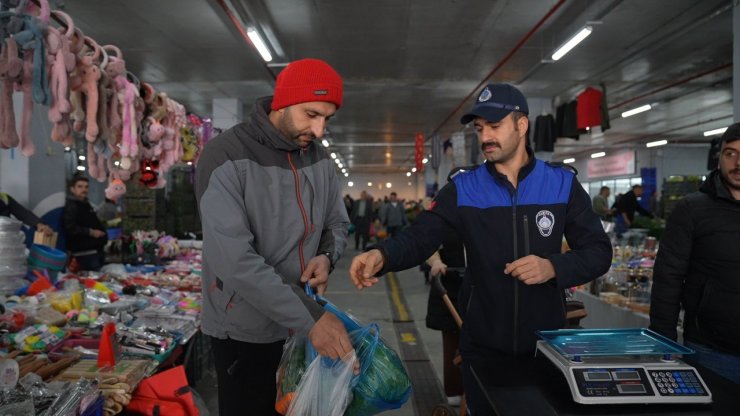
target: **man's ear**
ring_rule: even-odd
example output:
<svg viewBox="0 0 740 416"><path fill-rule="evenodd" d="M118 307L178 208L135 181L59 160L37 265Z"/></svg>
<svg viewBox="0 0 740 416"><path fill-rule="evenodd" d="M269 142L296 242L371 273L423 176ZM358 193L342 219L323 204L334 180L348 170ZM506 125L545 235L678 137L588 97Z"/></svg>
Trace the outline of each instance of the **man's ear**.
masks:
<svg viewBox="0 0 740 416"><path fill-rule="evenodd" d="M528 129L529 123L528 116L526 115L522 115L524 116L520 117L518 121L517 120L519 130L526 136Z"/></svg>

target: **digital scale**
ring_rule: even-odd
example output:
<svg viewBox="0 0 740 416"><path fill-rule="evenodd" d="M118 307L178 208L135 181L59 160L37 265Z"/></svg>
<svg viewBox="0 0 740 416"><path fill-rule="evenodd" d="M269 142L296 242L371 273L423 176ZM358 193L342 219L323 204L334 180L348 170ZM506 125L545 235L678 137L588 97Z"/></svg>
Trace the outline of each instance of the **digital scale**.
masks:
<svg viewBox="0 0 740 416"><path fill-rule="evenodd" d="M565 376L575 402L585 404L686 403L712 403L712 395L696 369L676 358L675 354L691 354L695 352L648 329L595 329L536 331L541 340L537 342L537 349L553 362Z"/></svg>

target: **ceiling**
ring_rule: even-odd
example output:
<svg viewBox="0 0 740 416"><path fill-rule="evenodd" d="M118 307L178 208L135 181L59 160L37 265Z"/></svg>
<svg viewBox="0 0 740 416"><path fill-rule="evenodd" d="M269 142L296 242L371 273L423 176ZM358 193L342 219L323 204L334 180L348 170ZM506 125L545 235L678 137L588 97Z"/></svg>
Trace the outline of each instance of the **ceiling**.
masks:
<svg viewBox="0 0 740 416"><path fill-rule="evenodd" d="M281 63L307 57L323 58L338 70L345 80L345 104L330 124L331 150L340 153L350 172L381 173L407 171L413 166L414 134L420 131L428 138L436 132L444 139L463 129L458 120L484 81L509 82L518 85L527 96L553 105L573 99L584 87L604 84L613 127L604 133L558 143L552 158L578 157L598 149L635 146L660 137L675 143L708 143L702 132L732 123L732 0L594 0L547 1L543 0L375 0L368 2L345 0L112 0L105 1L67 0L59 3L85 33L102 44L114 43L122 49L129 70L203 117L211 115L213 98L240 98L247 113L256 98L270 94ZM272 41L273 64L267 66L229 17L229 11L246 25L255 26ZM558 62L547 62L553 51L588 22L594 29L589 37ZM628 118L621 118L621 112L647 103L656 105L653 110Z"/></svg>

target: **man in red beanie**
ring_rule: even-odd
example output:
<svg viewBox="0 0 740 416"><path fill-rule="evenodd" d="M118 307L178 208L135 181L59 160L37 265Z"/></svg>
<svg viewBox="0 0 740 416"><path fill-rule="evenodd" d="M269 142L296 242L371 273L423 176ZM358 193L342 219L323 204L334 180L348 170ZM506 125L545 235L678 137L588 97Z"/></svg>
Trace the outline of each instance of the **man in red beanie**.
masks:
<svg viewBox="0 0 740 416"><path fill-rule="evenodd" d="M196 191L203 227L203 298L202 331L212 339L219 390L219 412L222 416L248 414L276 414L274 409L276 394L275 376L285 339L291 334L306 335L321 355L333 358L343 357L353 350L343 323L304 293L306 284L323 294L331 270L346 246L348 220L334 163L316 141L322 137L328 120L342 104L343 83L339 74L326 63L316 59L303 59L291 63L278 76L273 97L258 99L248 121L237 125L210 141L203 151L197 171Z"/></svg>

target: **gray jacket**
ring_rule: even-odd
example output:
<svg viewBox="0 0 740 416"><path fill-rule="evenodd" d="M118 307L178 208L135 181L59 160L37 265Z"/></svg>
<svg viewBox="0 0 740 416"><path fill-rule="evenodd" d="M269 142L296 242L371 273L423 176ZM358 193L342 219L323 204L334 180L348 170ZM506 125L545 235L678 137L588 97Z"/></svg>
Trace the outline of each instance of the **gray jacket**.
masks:
<svg viewBox="0 0 740 416"><path fill-rule="evenodd" d="M255 343L267 343L287 338L289 328L299 333L306 333L323 313L323 308L306 296L299 281L302 272L310 259L320 253L329 252L335 265L346 245L348 221L334 164L321 147L312 143L305 151L283 136L267 119L271 96L258 100L248 122L237 125L210 141L205 148L198 164L196 183L196 192L203 228L203 300L202 331L211 336Z"/></svg>

